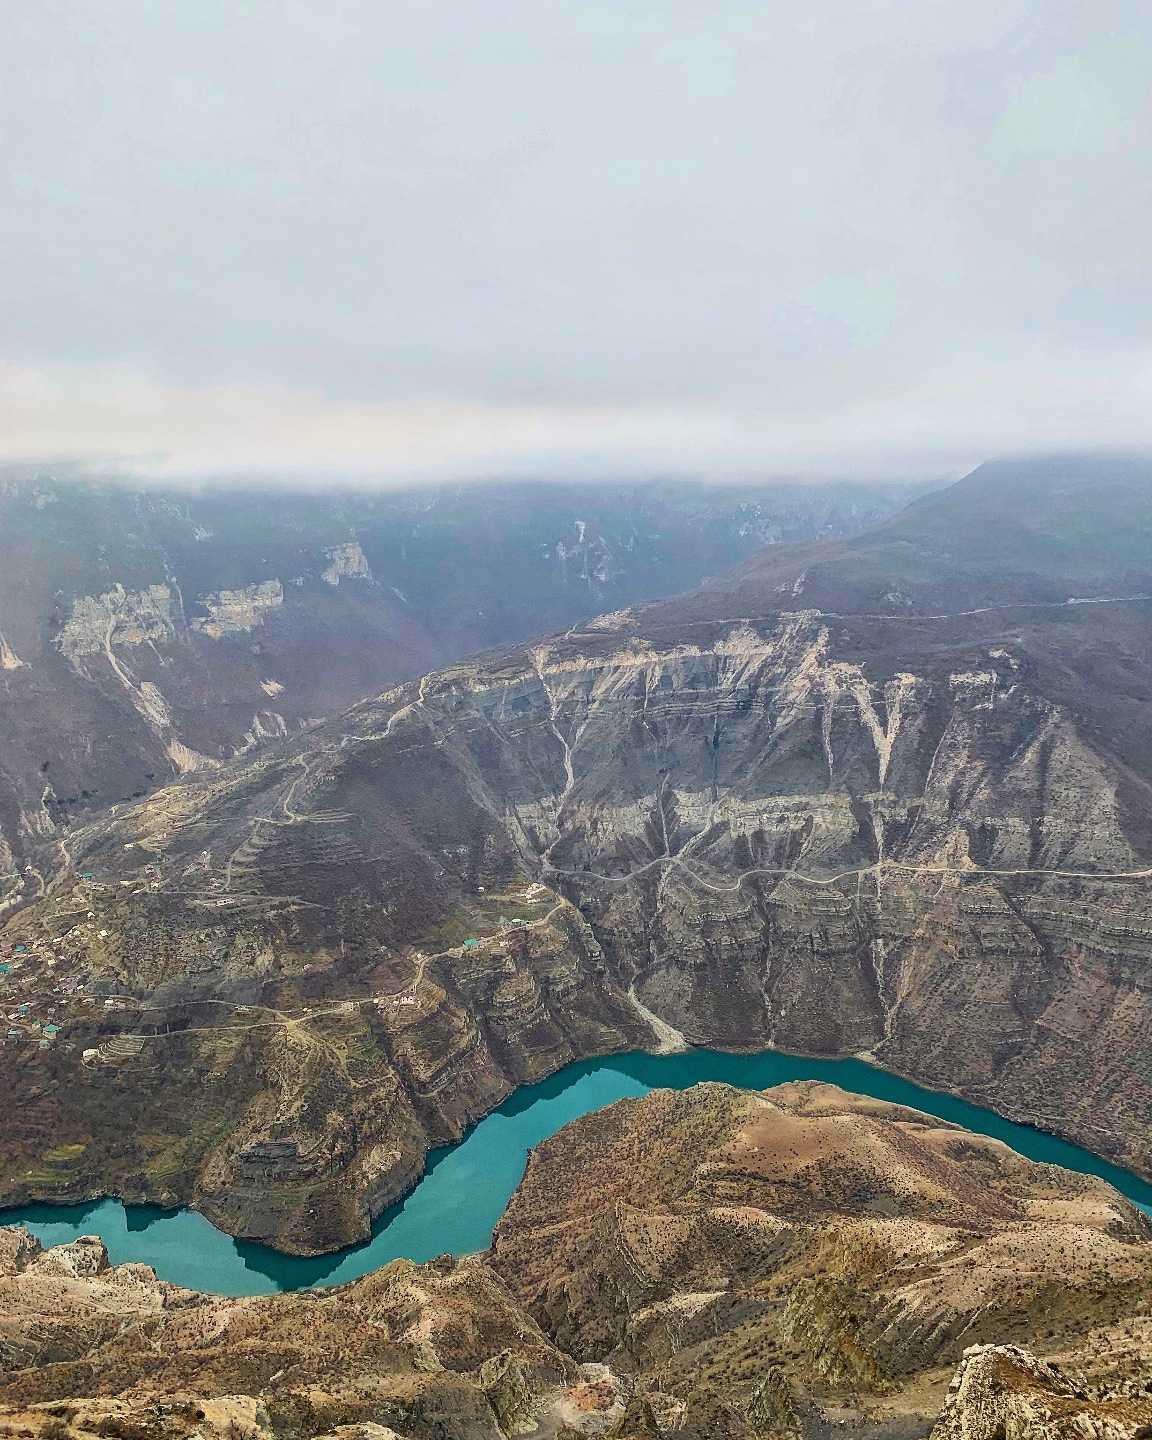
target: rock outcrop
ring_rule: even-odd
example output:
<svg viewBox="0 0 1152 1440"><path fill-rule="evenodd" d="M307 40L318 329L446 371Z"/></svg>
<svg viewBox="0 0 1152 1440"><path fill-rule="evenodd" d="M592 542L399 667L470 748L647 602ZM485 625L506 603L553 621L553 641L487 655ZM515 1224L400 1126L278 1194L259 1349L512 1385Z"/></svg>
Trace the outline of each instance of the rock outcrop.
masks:
<svg viewBox="0 0 1152 1440"><path fill-rule="evenodd" d="M1148 1433L1152 1418L1152 1399L1147 1396L1103 1396L1069 1378L1062 1370L1013 1345L975 1347L968 1350L950 1388L940 1419L932 1432L932 1440L996 1440L1000 1437L1033 1437L1037 1440L1081 1440L1088 1435L1103 1440L1133 1440Z"/></svg>
<svg viewBox="0 0 1152 1440"><path fill-rule="evenodd" d="M0 1231L5 1248L24 1251L0 1270L0 1426L14 1415L40 1425L45 1436L68 1433L124 1436L136 1432L173 1437L335 1433L350 1440L385 1440L381 1434L460 1436L462 1440L500 1440L499 1415L509 1416L493 1357L507 1370L514 1365L528 1396L525 1413L580 1381L579 1369L547 1340L483 1262L443 1260L423 1267L400 1261L341 1290L228 1301L159 1282L146 1265L110 1266L101 1242L91 1239L41 1252L18 1231Z"/></svg>
<svg viewBox="0 0 1152 1440"><path fill-rule="evenodd" d="M902 485L630 486L485 485L467 489L309 495L290 489L136 490L124 479L0 466L0 867L0 916L39 894L43 884L41 842L60 839L84 820L313 724L365 696L487 646L558 628L649 595L672 593L754 552L768 540L850 534L896 509L924 487Z"/></svg>

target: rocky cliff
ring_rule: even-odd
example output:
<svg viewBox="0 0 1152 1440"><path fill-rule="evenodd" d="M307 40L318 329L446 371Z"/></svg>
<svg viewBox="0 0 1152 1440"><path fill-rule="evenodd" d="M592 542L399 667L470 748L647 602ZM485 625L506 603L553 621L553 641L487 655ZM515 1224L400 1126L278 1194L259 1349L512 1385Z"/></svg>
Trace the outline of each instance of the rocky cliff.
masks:
<svg viewBox="0 0 1152 1440"><path fill-rule="evenodd" d="M37 846L114 805L152 792L181 774L206 770L309 726L364 696L489 645L559 628L638 598L677 591L775 541L850 533L894 511L921 488L897 485L619 486L483 485L474 488L312 495L281 489L142 490L115 479L7 466L0 475L0 915L38 891Z"/></svg>
<svg viewBox="0 0 1152 1440"><path fill-rule="evenodd" d="M896 1070L1062 1134L1152 1174L1149 962L1152 949L1152 467L1064 462L1043 467L990 467L854 540L774 547L695 593L603 616L549 641L492 652L367 701L308 734L154 796L44 851L56 878L7 928L26 955L9 988L56 1004L65 1028L45 1053L19 1040L4 1050L7 1082L23 1103L1 1122L4 1197L114 1193L194 1202L225 1228L305 1252L364 1235L370 1216L409 1184L423 1154L518 1085L578 1055L691 1042L824 1053L869 1052Z"/></svg>
<svg viewBox="0 0 1152 1440"><path fill-rule="evenodd" d="M999 1436L1028 1436L1040 1440L1074 1440L1090 1434L1104 1440L1135 1440L1147 1430L1147 1385L1138 1369L1131 1373L1113 1363L1111 1368L1119 1383L1114 1387L1086 1384L1081 1375L1070 1375L1057 1363L1048 1364L1016 1346L976 1346L965 1353L965 1359L954 1378L938 1424L932 1432L933 1440L995 1440ZM1135 1360L1130 1348L1124 1359Z"/></svg>
<svg viewBox="0 0 1152 1440"><path fill-rule="evenodd" d="M1152 1423L1152 1222L1100 1181L1025 1161L1002 1145L906 1109L848 1095L829 1085L793 1084L756 1094L711 1084L680 1093L657 1092L574 1122L536 1151L488 1254L418 1266L400 1260L346 1287L261 1298L219 1299L161 1283L144 1265L111 1266L97 1240L42 1251L24 1230L0 1230L0 1428L31 1440L194 1440L305 1440L334 1434L344 1440L495 1440L603 1435L640 1440L763 1440L770 1435L860 1440L992 1440L998 1436L1138 1440Z"/></svg>

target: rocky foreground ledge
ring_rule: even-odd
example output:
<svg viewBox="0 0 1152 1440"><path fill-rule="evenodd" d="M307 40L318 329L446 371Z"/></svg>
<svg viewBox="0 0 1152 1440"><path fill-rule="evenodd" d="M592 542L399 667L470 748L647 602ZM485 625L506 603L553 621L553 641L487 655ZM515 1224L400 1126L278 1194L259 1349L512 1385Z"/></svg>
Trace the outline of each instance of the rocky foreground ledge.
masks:
<svg viewBox="0 0 1152 1440"><path fill-rule="evenodd" d="M489 1440L590 1436L755 1440L771 1435L898 1440L1009 1440L1013 1437L1132 1440L1152 1434L1152 1222L1102 1181L1026 1161L999 1143L906 1109L808 1082L752 1093L710 1083L685 1092L656 1091L577 1120L539 1147L487 1254L420 1265L400 1260L350 1285L269 1297L223 1299L165 1284L145 1265L113 1265L94 1237L46 1250L25 1230L0 1228L0 1433L35 1440L313 1440Z"/></svg>

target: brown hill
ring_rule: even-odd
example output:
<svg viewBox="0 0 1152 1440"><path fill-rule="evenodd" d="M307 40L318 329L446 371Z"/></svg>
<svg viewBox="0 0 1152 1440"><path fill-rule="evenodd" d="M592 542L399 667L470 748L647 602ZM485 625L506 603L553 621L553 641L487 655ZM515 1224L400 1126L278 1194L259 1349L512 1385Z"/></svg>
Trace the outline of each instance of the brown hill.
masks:
<svg viewBox="0 0 1152 1440"><path fill-rule="evenodd" d="M1025 1161L1002 1145L914 1112L814 1084L792 1084L755 1094L713 1084L626 1101L572 1123L536 1151L489 1254L419 1266L400 1260L359 1281L327 1290L239 1300L210 1297L158 1282L147 1266L112 1266L95 1240L42 1252L23 1230L0 1230L0 1427L31 1440L238 1440L306 1440L333 1433L343 1440L499 1440L513 1436L571 1440L580 1435L715 1440L790 1435L811 1440L992 1440L998 1435L1138 1440L1152 1423L1152 1223L1101 1181Z"/></svg>

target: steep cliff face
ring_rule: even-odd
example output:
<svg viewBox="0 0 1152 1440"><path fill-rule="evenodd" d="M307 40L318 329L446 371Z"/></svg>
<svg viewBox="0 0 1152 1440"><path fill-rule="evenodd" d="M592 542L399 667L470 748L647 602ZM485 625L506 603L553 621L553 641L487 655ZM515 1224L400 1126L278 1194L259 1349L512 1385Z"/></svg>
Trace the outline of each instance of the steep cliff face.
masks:
<svg viewBox="0 0 1152 1440"><path fill-rule="evenodd" d="M491 653L378 697L250 762L191 779L69 839L47 896L9 926L34 957L22 972L33 990L52 976L125 1000L98 1025L74 1007L65 1039L98 1053L88 1068L54 1050L57 1086L35 1078L45 1062L17 1044L4 1055L28 1107L6 1120L5 1195L54 1193L40 1159L46 1133L73 1132L85 1155L60 1186L154 1194L192 1197L228 1227L307 1250L337 1243L404 1186L427 1139L445 1137L519 1083L579 1054L689 1042L833 1053L869 1051L895 1069L1068 1136L1152 1174L1149 967L1152 949L1152 543L1152 479L1147 469L1023 478L1012 468L968 480L854 541L778 548L691 594L596 619L551 641ZM204 1074L227 1077L189 1136L176 1142L166 1112L183 1112ZM352 1195L335 1229L304 1222L311 1186ZM100 1114L113 1092L134 1118L115 1160ZM135 1061L108 1047L112 1028L148 1037Z"/></svg>
<svg viewBox="0 0 1152 1440"><path fill-rule="evenodd" d="M495 485L386 494L136 490L121 482L7 466L0 476L0 915L37 893L36 845L117 804L152 792L179 775L208 769L310 725L366 695L486 646L558 628L641 597L674 592L776 540L849 534L892 512L923 487L772 484L752 487Z"/></svg>
<svg viewBox="0 0 1152 1440"><path fill-rule="evenodd" d="M334 937L317 965L316 937L297 928L314 907L293 901L239 939L213 917L214 896L174 921L160 900L141 918L130 902L88 890L96 919L82 922L79 952L43 950L45 987L71 973L74 958L90 940L130 963L103 975L124 998L86 1004L68 997L62 1045L10 1044L3 1053L3 1078L22 1099L6 1119L3 1156L8 1195L75 1197L112 1191L129 1199L194 1204L220 1227L303 1255L330 1251L367 1236L372 1219L416 1183L428 1148L450 1142L519 1085L540 1079L579 1055L634 1048L650 1040L651 1030L609 977L587 926L563 902L517 901L512 894L496 894L487 914L512 907L537 917L473 947L393 952L362 926L381 906L369 895L346 918L349 940ZM461 916L449 915L444 929L461 929ZM290 958L282 940L296 932Z"/></svg>
<svg viewBox="0 0 1152 1440"><path fill-rule="evenodd" d="M1138 1440L1152 1423L1151 1224L1103 1182L1025 1161L1002 1145L904 1108L850 1096L830 1085L793 1084L754 1094L715 1084L623 1102L573 1123L538 1149L487 1254L418 1266L402 1260L347 1286L271 1297L223 1300L159 1282L145 1265L113 1266L95 1239L43 1251L25 1231L0 1229L0 1427L29 1439L306 1440L328 1434L344 1440L575 1440L579 1435L681 1440L761 1440L773 1435L884 1440L983 1440L1036 1434L1055 1440Z"/></svg>

